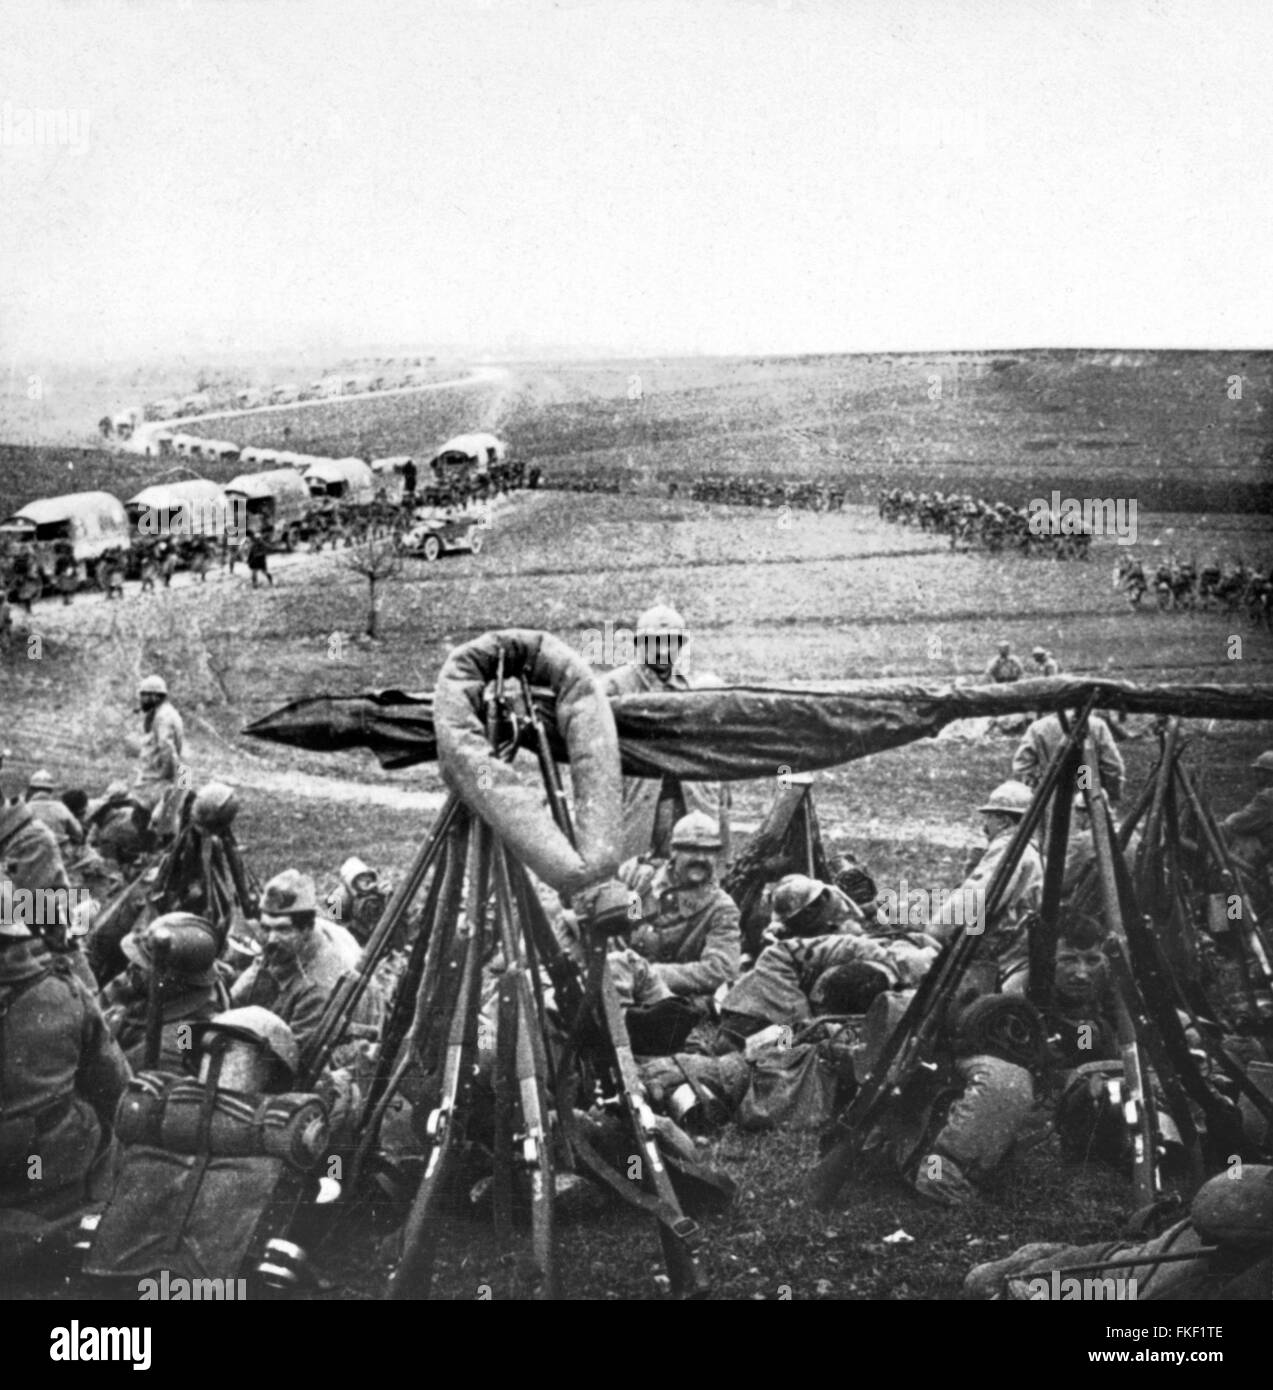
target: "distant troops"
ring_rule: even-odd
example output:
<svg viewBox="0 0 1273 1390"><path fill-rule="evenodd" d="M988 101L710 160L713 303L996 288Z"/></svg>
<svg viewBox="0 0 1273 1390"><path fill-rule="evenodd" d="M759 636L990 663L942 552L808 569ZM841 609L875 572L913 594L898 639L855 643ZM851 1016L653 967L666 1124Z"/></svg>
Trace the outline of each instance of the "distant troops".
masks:
<svg viewBox="0 0 1273 1390"><path fill-rule="evenodd" d="M1011 653L1011 644L1007 641L1000 641L998 645L997 654L990 662L985 671L985 678L992 683L1012 683L1021 679L1023 675L1023 668L1019 659Z"/></svg>
<svg viewBox="0 0 1273 1390"><path fill-rule="evenodd" d="M247 563L251 578L252 587L257 589L259 577L264 577L272 589L274 580L268 569L268 546L264 537L258 533L251 538L247 550Z"/></svg>
<svg viewBox="0 0 1273 1390"><path fill-rule="evenodd" d="M1059 664L1054 658L1051 652L1040 646L1036 646L1032 652L1033 667L1030 675L1038 677L1049 677L1056 676L1059 672Z"/></svg>

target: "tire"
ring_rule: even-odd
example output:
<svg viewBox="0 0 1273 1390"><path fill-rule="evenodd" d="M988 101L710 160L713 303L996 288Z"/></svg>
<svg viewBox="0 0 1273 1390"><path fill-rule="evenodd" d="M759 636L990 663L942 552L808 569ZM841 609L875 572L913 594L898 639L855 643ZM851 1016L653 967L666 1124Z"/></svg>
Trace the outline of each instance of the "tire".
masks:
<svg viewBox="0 0 1273 1390"><path fill-rule="evenodd" d="M471 537L471 544L470 546L472 554L477 555L481 553L483 546L483 538L480 532L475 530Z"/></svg>
<svg viewBox="0 0 1273 1390"><path fill-rule="evenodd" d="M424 540L420 552L423 559L430 562L436 561L440 556L442 549L440 538L436 535L430 534Z"/></svg>

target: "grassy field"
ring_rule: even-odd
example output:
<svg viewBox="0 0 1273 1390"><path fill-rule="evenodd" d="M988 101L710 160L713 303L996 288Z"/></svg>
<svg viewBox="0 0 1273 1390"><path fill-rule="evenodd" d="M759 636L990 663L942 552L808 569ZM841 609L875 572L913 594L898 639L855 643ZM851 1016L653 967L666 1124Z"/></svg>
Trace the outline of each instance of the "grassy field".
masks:
<svg viewBox="0 0 1273 1390"><path fill-rule="evenodd" d="M369 756L302 754L241 739L247 721L300 695L387 687L428 690L452 647L493 626L543 627L576 646L607 622L623 627L656 598L677 603L692 624L694 667L730 683L819 685L887 675L936 682L977 677L1000 639L1050 646L1066 670L1140 679L1273 683L1273 638L1215 614L1132 613L1110 580L1122 547L1101 538L1089 564L952 555L943 542L877 519L873 499L882 485L957 487L1023 504L1031 495L1124 496L1139 501L1138 552L1273 560L1273 466L1268 457L1270 359L1252 354L1048 354L524 366L474 388L295 412L288 444L301 452L410 452L462 428L493 428L551 474L617 480L619 494L526 493L496 519L482 554L417 564L384 590L381 641L360 640L366 587L329 554L281 572L277 590L252 592L241 577L106 605L42 605L18 622L23 640L1 661L9 790L38 764L95 790L125 765L132 687L141 671L162 670L186 716L196 778L224 775L244 788L240 838L259 875L296 863L328 885L346 854L401 871L426 828L441 785L433 768L385 774ZM853 1184L831 1218L811 1214L799 1191L813 1154L809 1136L749 1137L728 1130L709 1151L741 1184L737 1209L709 1224L709 1263L720 1293L740 1297L914 1298L953 1297L968 1266L1030 1239L1098 1239L1115 1232L1130 1203L1126 1185L1099 1170L1071 1170L1045 1146L1012 1162L987 1200L964 1214L931 1210L889 1183ZM841 827L880 881L953 884L978 834L974 806L1009 769L1010 739L933 739L819 775L814 792L825 827ZM563 1230L568 1293L581 1297L653 1297L654 1240L642 1224L609 1210ZM851 480L843 515L774 512L669 499L666 483L724 471ZM61 489L66 477L127 496L154 476L146 461L108 454L0 449L0 495L15 501ZM1244 765L1273 739L1273 726L1193 726L1190 758L1222 814L1249 795ZM444 1292L461 1299L500 1275L482 1226L464 1224L447 1259ZM376 1253L368 1236L335 1242L325 1257L336 1297L375 1291ZM216 436L277 444L286 412L208 424ZM736 819L754 823L772 798L767 782L736 787ZM1133 788L1148 770L1155 749L1145 737L1124 744ZM1232 376L1244 377L1240 400L1225 393ZM881 1243L901 1227L916 1243Z"/></svg>

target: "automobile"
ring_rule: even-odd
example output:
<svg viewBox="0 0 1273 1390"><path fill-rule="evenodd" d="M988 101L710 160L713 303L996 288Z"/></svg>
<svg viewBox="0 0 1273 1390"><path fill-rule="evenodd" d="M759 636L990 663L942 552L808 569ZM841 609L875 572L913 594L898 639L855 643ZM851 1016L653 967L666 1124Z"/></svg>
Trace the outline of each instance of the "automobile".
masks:
<svg viewBox="0 0 1273 1390"><path fill-rule="evenodd" d="M475 555L481 552L483 544L483 530L480 517L472 513L455 516L441 515L416 520L411 527L399 536L396 543L401 554L421 557L430 562L438 559L442 554L466 551Z"/></svg>

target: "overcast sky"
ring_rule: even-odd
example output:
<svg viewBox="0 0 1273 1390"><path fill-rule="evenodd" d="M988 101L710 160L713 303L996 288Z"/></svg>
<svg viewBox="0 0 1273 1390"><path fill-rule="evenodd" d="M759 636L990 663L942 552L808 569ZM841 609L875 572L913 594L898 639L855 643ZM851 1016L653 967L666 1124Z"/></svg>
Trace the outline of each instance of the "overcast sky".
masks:
<svg viewBox="0 0 1273 1390"><path fill-rule="evenodd" d="M1056 345L1268 346L1273 316L1273 100L1270 96L1273 8L1268 0L763 0L469 0L465 3L292 0L5 3L0 8L0 347L6 361L50 353L119 358L216 341L245 348L293 344L320 332L353 343L564 344L658 351L763 352ZM23 111L62 110L62 130L39 132Z"/></svg>

